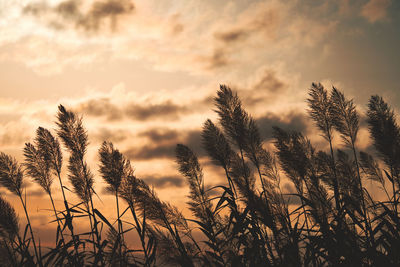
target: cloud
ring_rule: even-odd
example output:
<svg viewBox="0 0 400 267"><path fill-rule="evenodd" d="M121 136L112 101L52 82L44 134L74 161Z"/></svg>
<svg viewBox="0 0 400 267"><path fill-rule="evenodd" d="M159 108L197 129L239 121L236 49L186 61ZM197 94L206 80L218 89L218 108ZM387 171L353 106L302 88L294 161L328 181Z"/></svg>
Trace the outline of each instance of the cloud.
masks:
<svg viewBox="0 0 400 267"><path fill-rule="evenodd" d="M251 35L260 34L268 38L274 38L277 31L282 21L286 8L276 1L271 1L273 2L255 4L251 6L241 14L237 23L227 30L221 31L216 31L214 34L214 38L226 45L238 42L239 41L245 41Z"/></svg>
<svg viewBox="0 0 400 267"><path fill-rule="evenodd" d="M145 182L157 188L161 189L169 187L183 187L185 186L184 179L180 177L174 176L163 176L151 175L147 175L142 177L141 177Z"/></svg>
<svg viewBox="0 0 400 267"><path fill-rule="evenodd" d="M44 197L46 195L43 189L42 188L38 188L33 190L32 189L28 191L27 190L27 195L30 196L40 198Z"/></svg>
<svg viewBox="0 0 400 267"><path fill-rule="evenodd" d="M129 117L140 121L144 121L150 119L163 119L167 118L171 120L175 120L179 118L181 114L185 112L189 112L188 107L178 105L169 100L161 103L144 105L134 104L127 107L126 113Z"/></svg>
<svg viewBox="0 0 400 267"><path fill-rule="evenodd" d="M67 66L80 69L89 67L87 63L98 64L121 60L135 60L149 62L156 70L171 71L181 71L192 74L213 75L245 68L251 71L260 60L271 62L290 60L305 47L324 41L336 28L336 20L334 15L315 11L317 5L308 5L303 9L298 1L290 1L284 4L276 0L250 2L244 6L233 1L226 9L216 11L210 1L200 2L189 1L177 2L168 9L168 4L162 5L157 1L139 1L133 6L130 0L113 0L91 1L65 0L58 4L51 4L47 2L35 2L25 6L24 13L32 15L36 20L24 18L35 31L35 38L31 37L24 24L18 24L19 35L14 34L14 39L20 40L24 37L30 36L29 40L22 40L17 49L14 42L10 42L9 51L0 56L19 62L43 74L52 74L63 71ZM118 30L116 34L106 36L98 34L81 35L81 31L88 33L98 33L109 24ZM49 25L54 29L66 29L56 33L49 31ZM199 7L204 8L206 12L191 12ZM1 29L6 30L14 25L10 23Z"/></svg>
<svg viewBox="0 0 400 267"><path fill-rule="evenodd" d="M225 30L218 29L213 32L214 41L213 48L209 56L200 57L200 61L204 61L204 65L207 70L212 70L226 66L236 62L237 61L232 59L237 52L237 48L242 48L243 43L252 36L257 36L258 34L259 39L273 39L281 21L281 14L283 10L277 2L252 5L239 16L238 21L231 27Z"/></svg>
<svg viewBox="0 0 400 267"><path fill-rule="evenodd" d="M370 0L362 7L361 11L361 15L365 18L371 23L373 23L384 20L386 18L387 14L387 10L391 4L391 0Z"/></svg>
<svg viewBox="0 0 400 267"><path fill-rule="evenodd" d="M32 131L31 130L28 125L21 123L21 121L25 121L25 119L21 119L19 120L14 120L2 126L0 130L0 144L2 147L11 146L20 146L22 145L30 139Z"/></svg>
<svg viewBox="0 0 400 267"><path fill-rule="evenodd" d="M278 115L270 112L256 119L257 125L259 126L261 133L266 139L272 139L273 127L275 126L279 127L285 130L302 132L304 135L308 129L308 125L306 117L303 113L290 112L286 114Z"/></svg>
<svg viewBox="0 0 400 267"><path fill-rule="evenodd" d="M98 142L100 143L104 141L119 142L125 141L127 139L132 135L130 132L122 129L110 129L102 127L101 126L96 133L90 135L90 138L92 138Z"/></svg>
<svg viewBox="0 0 400 267"><path fill-rule="evenodd" d="M49 6L46 2L32 3L29 4L24 7L23 12L34 16L40 18L45 15L49 15L47 21L49 25L56 29L63 29L71 25L77 29L82 29L87 32L97 32L105 21L109 22L110 29L114 31L116 30L119 18L123 15L131 14L135 8L134 4L129 0L114 0L94 1L86 11L81 1L75 0L66 0L55 6Z"/></svg>
<svg viewBox="0 0 400 267"><path fill-rule="evenodd" d="M141 160L149 160L157 158L174 158L175 156L175 150L176 144L166 144L162 145L147 145L137 148L139 147L133 147L123 152L124 155L128 158L136 161Z"/></svg>
<svg viewBox="0 0 400 267"><path fill-rule="evenodd" d="M215 32L214 35L216 39L225 43L230 43L240 41L246 38L247 34L245 30L243 29L232 29L232 30L221 32Z"/></svg>
<svg viewBox="0 0 400 267"><path fill-rule="evenodd" d="M101 97L87 100L78 104L74 109L74 110L85 115L96 117L103 117L108 121L119 121L126 118L137 121L158 120L171 120L171 121L179 119L181 115L190 113L194 111L186 106L175 104L171 100L167 100L156 103L139 104L129 99L125 99L125 103L118 103L120 104L113 103L111 97Z"/></svg>
<svg viewBox="0 0 400 267"><path fill-rule="evenodd" d="M98 117L101 116L106 116L107 120L112 121L116 120L120 120L122 117L122 112L116 105L112 104L109 98L103 98L95 99L91 99L83 103L79 104L79 105L76 109L77 112L83 113L86 115Z"/></svg>
<svg viewBox="0 0 400 267"><path fill-rule="evenodd" d="M168 22L167 25L168 29L167 31L173 36L175 36L183 32L185 28L185 26L181 23L179 19L181 15L179 14L180 13L172 15L168 20Z"/></svg>
<svg viewBox="0 0 400 267"><path fill-rule="evenodd" d="M245 90L240 90L239 93L242 98L245 105L251 106L260 103L265 103L269 102L282 94L288 87L288 85L282 79L277 76L276 71L270 68L261 68L255 76L255 77L249 86L249 89Z"/></svg>
<svg viewBox="0 0 400 267"><path fill-rule="evenodd" d="M222 47L218 48L213 48L211 54L206 55L196 56L195 61L196 63L200 63L204 69L209 70L213 70L221 68L226 66L230 64L231 63L231 59L229 57L229 48L225 48Z"/></svg>
<svg viewBox="0 0 400 267"><path fill-rule="evenodd" d="M160 142L169 141L173 141L177 140L178 136L178 131L169 129L151 129L143 132L141 132L137 135L141 137L146 137L151 140L151 141L156 143Z"/></svg>
<svg viewBox="0 0 400 267"><path fill-rule="evenodd" d="M201 139L201 130L190 130L186 131L182 130L178 132L174 133L174 131L166 132L169 130L164 130L167 135L170 134L169 138L164 135L156 136L156 139L164 139L166 142L160 144L159 142L153 142L149 145L145 145L140 147L132 147L124 151L124 155L131 159L136 161L141 160L146 160L166 158L169 159L175 159L175 149L177 144L180 143L185 145L189 147L200 157L205 156L205 152L202 148ZM148 137L153 141L155 141L151 139L154 138L154 133L151 133ZM139 134L143 136L143 133Z"/></svg>

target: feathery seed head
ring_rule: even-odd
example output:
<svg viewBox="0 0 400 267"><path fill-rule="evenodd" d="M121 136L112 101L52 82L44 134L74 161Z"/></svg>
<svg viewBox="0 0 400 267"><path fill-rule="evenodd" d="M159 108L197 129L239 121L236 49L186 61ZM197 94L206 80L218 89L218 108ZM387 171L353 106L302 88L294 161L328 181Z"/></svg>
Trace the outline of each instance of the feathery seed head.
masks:
<svg viewBox="0 0 400 267"><path fill-rule="evenodd" d="M0 194L0 237L6 238L11 241L14 240L15 236L18 235L19 230L19 226L18 217L14 209L10 204L8 201L6 201Z"/></svg>
<svg viewBox="0 0 400 267"><path fill-rule="evenodd" d="M99 150L100 160L100 168L99 170L103 178L109 186L108 189L112 192L117 192L121 184L123 177L126 177L131 174L130 171L130 165L128 160L126 160L124 156L120 153L118 149L115 149L112 143L104 141L102 145Z"/></svg>
<svg viewBox="0 0 400 267"><path fill-rule="evenodd" d="M49 194L51 193L51 185L53 180L50 169L50 160L47 160L43 152L43 151L36 149L35 146L30 143L26 143L24 149L25 162L23 164L27 172L33 179L36 182Z"/></svg>
<svg viewBox="0 0 400 267"><path fill-rule="evenodd" d="M16 159L2 152L0 152L0 183L10 191L16 195L20 195L22 192L21 192L23 181L23 172Z"/></svg>

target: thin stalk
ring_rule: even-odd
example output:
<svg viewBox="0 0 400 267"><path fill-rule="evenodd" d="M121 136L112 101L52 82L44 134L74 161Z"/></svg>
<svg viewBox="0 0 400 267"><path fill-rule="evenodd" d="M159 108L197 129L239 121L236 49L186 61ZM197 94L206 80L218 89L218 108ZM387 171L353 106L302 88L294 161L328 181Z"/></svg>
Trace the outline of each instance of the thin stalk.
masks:
<svg viewBox="0 0 400 267"><path fill-rule="evenodd" d="M119 205L118 196L118 192L117 189L115 194L116 200L117 211L118 229L118 236L120 240L119 249L120 256L122 259L122 245L124 241L123 236L122 222L121 222L120 218ZM122 261L120 261L120 266L122 266Z"/></svg>
<svg viewBox="0 0 400 267"><path fill-rule="evenodd" d="M171 225L167 218L167 217L162 207L163 206L159 206L159 209L161 213L163 222L164 222L165 226L168 230L170 233L173 238L174 236L174 240L181 254L182 258L186 263L185 267L187 266L190 267L194 267L194 265L193 263L187 254L186 248L184 246L179 236L179 234L178 232L173 230ZM176 225L174 228L176 229Z"/></svg>
<svg viewBox="0 0 400 267"><path fill-rule="evenodd" d="M370 244L374 245L374 243L375 243L373 238L372 231L370 223L369 214L368 216L366 205L365 206L363 187L361 179L359 163L358 164L358 159L356 151L355 146L353 139L351 139L352 143L352 148L355 161L356 165L358 179L361 195L361 202L364 214L364 222L366 229L366 235L367 241L368 243L373 242Z"/></svg>
<svg viewBox="0 0 400 267"><path fill-rule="evenodd" d="M26 217L30 232L34 248L35 256L40 267L42 267L43 266L38 254L37 249L37 248L33 232L30 221L28 213L26 207L26 205L22 197L22 196L21 192L18 192L18 195L20 199L23 206Z"/></svg>
<svg viewBox="0 0 400 267"><path fill-rule="evenodd" d="M149 257L146 249L145 238L145 234L142 230L141 226L136 214L135 210L133 206L133 203L129 203L129 206L133 217L135 221L136 227L135 227L138 234L140 238L141 243L146 261L145 262L145 266L150 266L149 261Z"/></svg>
<svg viewBox="0 0 400 267"><path fill-rule="evenodd" d="M251 220L252 225L253 223L254 228L259 230L257 234L253 234L257 241L261 241L262 245L262 254L263 252L265 258L268 259L267 252L266 254L265 248L267 241L266 243L265 238L268 238L267 232L265 232L265 237L261 234L260 225L259 227L257 220L256 222L252 221L255 220L257 218L253 209L250 210L251 214L251 218L252 216L253 220ZM248 190L250 190L250 185L248 180L249 176L246 171L246 167L242 148L240 148L240 151L243 168L247 189ZM272 223L273 228L272 231L274 235L275 240L277 240L276 238L274 228L275 230L274 223ZM266 204L268 207L268 202L266 199ZM282 261L281 254L280 256L280 257ZM260 235L259 237L257 236Z"/></svg>
<svg viewBox="0 0 400 267"><path fill-rule="evenodd" d="M394 177L394 171L392 166L390 166L390 174L392 179L391 179L393 195L393 200L394 208L396 216L398 215L397 202L396 193Z"/></svg>
<svg viewBox="0 0 400 267"><path fill-rule="evenodd" d="M99 246L99 253L101 252L101 248L100 239L97 226L98 225L96 217L94 213L94 207L92 197L90 190L94 190L91 188L87 188L87 186L86 186L87 194L89 197L90 208L89 206L88 205L89 217L91 216L93 217L93 221L92 230L93 228L96 236L97 245ZM83 173L85 174L85 178L86 184L87 185L87 181L88 177L86 177L87 172L86 167L83 161L83 159L81 156L80 161L81 165L83 169ZM104 265L102 254L101 256L101 260ZM90 213L90 209L92 210L92 213ZM95 242L94 245L95 247Z"/></svg>
<svg viewBox="0 0 400 267"><path fill-rule="evenodd" d="M68 256L68 253L68 252L65 245L65 241L62 229L59 218L58 217L57 212L52 195L50 192L49 195L51 202L55 217L56 217L56 219L58 227L60 230L61 239L62 239L63 248ZM70 258L68 257L68 261L70 261ZM57 243L56 245L58 245Z"/></svg>
<svg viewBox="0 0 400 267"><path fill-rule="evenodd" d="M93 247L93 251L94 255L96 255L96 251L95 238L94 234L92 233L93 229L93 224L92 217L90 211L89 203L85 203L89 219L91 232L90 231L91 238L92 236Z"/></svg>
<svg viewBox="0 0 400 267"><path fill-rule="evenodd" d="M341 213L340 197L338 185L338 181L336 169L335 160L332 142L332 138L330 133L328 131L328 141L330 146L330 150L332 161L333 162L331 162L334 174L334 192L336 207L339 212L340 215Z"/></svg>
<svg viewBox="0 0 400 267"><path fill-rule="evenodd" d="M65 193L64 188L61 177L61 171L57 169L57 174L61 189L63 197L64 203L65 208L67 213L66 223L70 231L71 235L74 245L75 254L76 260L79 264L80 261L79 260L78 245L76 241L76 237L74 233L72 222L72 216L71 216L68 204ZM61 231L63 231L62 228Z"/></svg>
<svg viewBox="0 0 400 267"><path fill-rule="evenodd" d="M27 258L29 262L33 267L34 264L33 257L31 256L27 247L25 243L26 242L23 242L19 234L17 234L18 243L15 241L14 241L18 249L21 251L22 257L20 261L23 262L25 256L27 255Z"/></svg>
<svg viewBox="0 0 400 267"><path fill-rule="evenodd" d="M260 180L264 194L264 199L266 203L267 208L269 203L265 195L266 189L262 176L260 168L256 155L254 155L255 161L255 165L259 175ZM280 239L278 237L277 233L278 231L274 222L272 224L272 229L271 229L274 236L274 238L276 242L276 244L280 243ZM281 255L279 245L277 245L276 248L279 254L280 255ZM267 235L267 231L265 231L265 235ZM282 261L282 258L281 259Z"/></svg>
<svg viewBox="0 0 400 267"><path fill-rule="evenodd" d="M9 260L10 260L12 266L17 266L16 262L15 261L15 254L14 256L15 251L12 241L10 242L11 250L10 249L10 248L6 240L4 239L3 238L4 247L6 248Z"/></svg>

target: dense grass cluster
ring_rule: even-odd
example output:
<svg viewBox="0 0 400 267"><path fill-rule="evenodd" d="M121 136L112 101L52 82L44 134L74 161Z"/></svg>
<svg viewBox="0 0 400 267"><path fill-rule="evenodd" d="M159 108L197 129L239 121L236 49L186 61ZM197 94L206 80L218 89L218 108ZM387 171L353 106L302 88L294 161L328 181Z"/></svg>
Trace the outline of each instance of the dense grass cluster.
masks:
<svg viewBox="0 0 400 267"><path fill-rule="evenodd" d="M230 88L222 85L214 99L219 120L217 124L208 119L203 126L202 136L203 146L214 164L222 168L226 183L210 188L205 186L203 170L194 152L185 145L176 145L176 157L180 172L187 180L190 190L187 204L193 215L189 220L176 207L159 199L153 189L135 175L130 163L110 142L104 142L99 149L99 171L110 193L114 194L117 220L110 221L93 205L94 189L94 176L87 165L85 157L89 139L79 116L60 105L57 116L57 137L44 128L38 128L34 142L24 145L25 162L20 166L13 157L0 153L0 184L19 198L24 209L27 221L26 228L20 229L16 213L7 200L0 196L0 264L6 266L261 266L400 266L400 218L398 212L400 181L400 131L393 110L380 96L371 96L366 116L372 141L376 150L376 156L357 150L357 137L359 126L359 115L352 100L346 99L343 93L335 88L328 92L321 84L312 84L307 101L309 114L327 143L328 151L318 151L302 133L273 128L275 151L266 151L254 118L245 111L239 98ZM53 248L45 249L37 242L29 218L23 181L28 175L43 188L51 202L57 226L56 242ZM127 231L135 231L140 241L141 250L129 248L126 244ZM364 187L367 180L371 180L377 189L382 191L387 198L379 200ZM87 219L91 231L83 233L76 232L76 219ZM64 162L59 139L69 152L66 178L61 173ZM289 179L296 191L284 194L281 190L281 179ZM62 207L55 205L52 194L56 187L62 192L64 203ZM79 197L80 203L71 203L67 197L70 190ZM338 149L332 140L340 135L344 149ZM129 207L121 211L121 200ZM201 233L201 237L193 238L195 231ZM66 188L66 179L73 188Z"/></svg>

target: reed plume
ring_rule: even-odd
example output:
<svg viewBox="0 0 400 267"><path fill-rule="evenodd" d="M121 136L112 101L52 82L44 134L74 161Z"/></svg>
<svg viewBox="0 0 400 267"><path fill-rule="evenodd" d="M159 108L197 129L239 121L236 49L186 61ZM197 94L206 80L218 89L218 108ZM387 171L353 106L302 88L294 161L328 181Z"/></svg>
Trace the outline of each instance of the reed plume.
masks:
<svg viewBox="0 0 400 267"><path fill-rule="evenodd" d="M16 237L19 233L19 220L17 215L14 209L10 204L8 201L6 201L0 194L0 238L4 238L8 241L13 242Z"/></svg>
<svg viewBox="0 0 400 267"><path fill-rule="evenodd" d="M44 128L39 127L36 132L36 136L35 143L37 147L43 154L44 158L50 162L50 166L56 174L61 173L62 164L63 156L62 158L61 148L58 139L53 136L50 131Z"/></svg>
<svg viewBox="0 0 400 267"><path fill-rule="evenodd" d="M198 218L202 220L203 222L212 223L210 220L212 207L207 191L205 190L204 183L203 173L199 163L197 157L186 145L178 144L176 148L176 154L177 162L179 166L179 170L183 176L185 176L189 184L190 188L190 193L189 198L192 200L188 202L190 209L194 214Z"/></svg>
<svg viewBox="0 0 400 267"><path fill-rule="evenodd" d="M18 164L16 160L12 157L2 152L0 152L0 181L1 185L5 187L11 192L17 195L21 195L22 193L23 173L21 168Z"/></svg>
<svg viewBox="0 0 400 267"><path fill-rule="evenodd" d="M30 143L26 143L24 149L25 162L24 163L25 169L28 175L30 175L33 179L36 182L44 189L47 194L51 195L51 187L53 180L53 178L50 172L50 162L46 160L42 150L36 149L34 145Z"/></svg>
<svg viewBox="0 0 400 267"><path fill-rule="evenodd" d="M359 117L352 99L347 100L344 95L341 91L334 87L333 86L331 93L331 98L333 106L333 121L334 127L337 131L341 133L342 140L343 140L346 146L352 150L354 159L356 175L355 177L358 183L358 191L353 187L353 193L357 193L354 190L361 194L364 192L362 181L360 173L360 166L357 154L356 148L357 134L359 130ZM364 198L361 198L361 203L362 211L364 219L364 223L367 230L366 234L368 242L372 241L372 231L367 212L366 204L365 203Z"/></svg>
<svg viewBox="0 0 400 267"><path fill-rule="evenodd" d="M56 123L58 127L57 133L71 154L69 160L68 168L69 172L68 176L69 180L73 186L74 191L77 195L85 204L88 214L93 234L92 236L93 240L93 251L96 256L96 248L102 249L98 227L98 222L94 210L95 210L92 198L94 191L93 185L94 183L94 177L84 159L88 144L88 137L87 132L84 128L82 122L82 118L79 117L73 112L66 110L64 106L60 105L59 104ZM104 261L100 252L100 261Z"/></svg>
<svg viewBox="0 0 400 267"><path fill-rule="evenodd" d="M108 185L107 190L112 193L116 194L119 190L123 177L127 176L126 170L130 168L126 166L130 164L119 151L118 149L115 149L112 143L104 141L99 150L100 160L100 167L99 171L101 174L104 180Z"/></svg>
<svg viewBox="0 0 400 267"><path fill-rule="evenodd" d="M99 150L100 160L100 172L104 180L108 185L107 190L115 195L117 210L118 233L119 243L119 254L122 258L123 253L122 252L124 241L123 231L123 227L122 222L120 217L119 200L119 191L122 180L124 178L131 174L131 170L129 161L125 159L123 155L116 149L114 147L112 143L104 141L102 145Z"/></svg>
<svg viewBox="0 0 400 267"><path fill-rule="evenodd" d="M397 179L400 172L400 128L398 124L393 109L379 96L375 95L370 98L368 105L367 120L373 143L380 156L389 169L393 178Z"/></svg>
<svg viewBox="0 0 400 267"><path fill-rule="evenodd" d="M0 151L0 181L1 185L7 188L11 192L18 196L23 206L26 217L28 224L36 258L38 266L42 266L42 262L39 256L37 248L35 239L30 221L29 215L26 206L26 201L23 197L22 194L23 176L23 172L16 159Z"/></svg>
<svg viewBox="0 0 400 267"><path fill-rule="evenodd" d="M49 130L42 127L39 127L36 132L35 143L37 149L43 157L49 166L51 172L49 173L57 176L63 197L64 204L65 210L65 214L63 214L65 218L65 224L68 228L71 233L72 239L74 244L75 254L75 260L79 260L77 258L79 253L78 250L78 246L77 237L75 236L74 229L72 221L72 217L68 202L65 194L65 190L61 176L62 166L63 162L63 158L60 144L58 139L53 136ZM61 233L64 232L62 228Z"/></svg>
<svg viewBox="0 0 400 267"><path fill-rule="evenodd" d="M334 151L332 143L333 139L334 116L334 112L332 100L328 95L327 91L322 84L318 83L312 83L311 87L309 90L309 97L307 101L309 107L308 112L310 116L314 121L316 125L320 130L322 132L322 136L328 141L330 147L331 161L334 178L333 183L336 208L340 213L341 208L340 199L340 194L338 186L338 180L336 172Z"/></svg>

